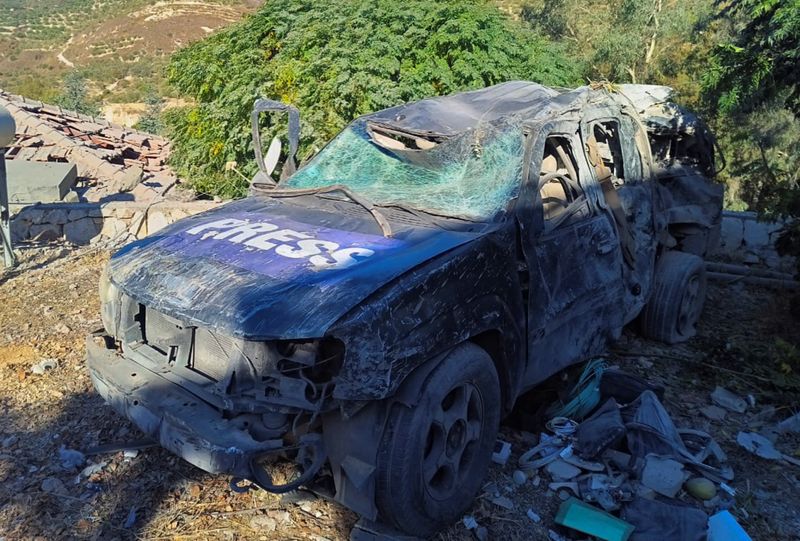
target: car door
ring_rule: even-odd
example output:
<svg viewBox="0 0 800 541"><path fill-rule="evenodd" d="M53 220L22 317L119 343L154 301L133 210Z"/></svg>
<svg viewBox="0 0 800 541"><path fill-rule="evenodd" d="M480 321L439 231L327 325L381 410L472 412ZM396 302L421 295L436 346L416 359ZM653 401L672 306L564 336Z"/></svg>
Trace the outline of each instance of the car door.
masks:
<svg viewBox="0 0 800 541"><path fill-rule="evenodd" d="M585 109L581 126L584 153L596 182L601 186L600 205L611 213L622 244L624 261L623 276L623 300L626 323L633 319L644 305L651 287L656 250L654 211L654 188L649 169L649 156L643 157L642 152L650 152L642 127L630 117L617 111L612 115L608 108Z"/></svg>
<svg viewBox="0 0 800 541"><path fill-rule="evenodd" d="M618 303L621 294L622 256L619 239L610 214L598 205L599 189L582 151L583 147L576 122L563 125L550 125L544 130L527 154L529 162L526 186L521 195L532 199L531 211L521 235L527 284L528 361L525 386L532 386L568 365L598 353L606 345L610 329L621 326L622 315Z"/></svg>

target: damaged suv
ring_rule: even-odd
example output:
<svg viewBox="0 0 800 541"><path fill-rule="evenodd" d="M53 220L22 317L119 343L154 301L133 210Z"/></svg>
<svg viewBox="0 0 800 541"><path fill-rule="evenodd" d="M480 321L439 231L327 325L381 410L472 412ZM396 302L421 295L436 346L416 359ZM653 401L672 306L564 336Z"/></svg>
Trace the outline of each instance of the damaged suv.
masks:
<svg viewBox="0 0 800 541"><path fill-rule="evenodd" d="M646 335L672 344L692 337L705 297L704 254L718 242L723 188L709 179L715 175L714 138L699 118L669 102L669 88L637 85L554 90L529 82L510 82L490 88L398 106L357 119L302 168L294 168L299 121L293 108L259 101L253 122L259 169L249 197L183 220L114 254L100 286L104 329L88 339L88 363L95 388L113 407L166 448L207 472L226 473L276 494L311 485L365 517L423 537L456 520L470 504L486 474L500 422L520 395L566 367L599 354L633 320ZM277 148L262 156L257 113L275 109L289 113L289 148L280 183L270 180Z"/></svg>

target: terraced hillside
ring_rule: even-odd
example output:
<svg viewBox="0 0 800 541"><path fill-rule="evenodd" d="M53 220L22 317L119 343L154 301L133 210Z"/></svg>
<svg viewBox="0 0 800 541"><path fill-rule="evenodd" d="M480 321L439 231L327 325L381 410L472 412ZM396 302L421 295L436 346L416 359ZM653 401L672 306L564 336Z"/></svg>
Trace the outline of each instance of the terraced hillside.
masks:
<svg viewBox="0 0 800 541"><path fill-rule="evenodd" d="M0 87L29 96L45 99L59 92L57 82L67 70L77 69L83 72L106 101L134 101L140 98L146 87L161 85L160 71L170 53L189 42L200 39L218 28L238 20L261 3L257 0L3 0L0 4Z"/></svg>

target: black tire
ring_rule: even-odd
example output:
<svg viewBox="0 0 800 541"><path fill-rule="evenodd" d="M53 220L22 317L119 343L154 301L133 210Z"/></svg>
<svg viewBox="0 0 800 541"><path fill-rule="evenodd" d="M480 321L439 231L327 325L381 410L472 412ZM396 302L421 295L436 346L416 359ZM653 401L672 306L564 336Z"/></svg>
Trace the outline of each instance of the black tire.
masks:
<svg viewBox="0 0 800 541"><path fill-rule="evenodd" d="M706 295L706 273L703 259L695 255L671 250L662 255L657 263L652 294L641 315L641 328L644 335L670 344L683 342L696 335L696 325L701 315Z"/></svg>
<svg viewBox="0 0 800 541"><path fill-rule="evenodd" d="M378 455L376 501L382 521L409 534L427 538L442 528L456 522L470 506L486 476L499 426L501 403L499 381L493 362L486 352L474 344L466 343L455 348L432 371L421 385L419 403L413 407L395 404L389 418Z"/></svg>

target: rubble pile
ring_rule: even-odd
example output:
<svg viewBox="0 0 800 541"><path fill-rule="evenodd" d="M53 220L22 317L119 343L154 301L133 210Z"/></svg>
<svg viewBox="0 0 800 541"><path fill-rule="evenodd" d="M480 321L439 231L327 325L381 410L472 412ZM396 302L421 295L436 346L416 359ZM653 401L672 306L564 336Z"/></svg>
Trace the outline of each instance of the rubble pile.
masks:
<svg viewBox="0 0 800 541"><path fill-rule="evenodd" d="M130 193L129 200L148 202L162 198L179 181L167 164L170 152L170 144L166 139L109 123L103 120L0 91L0 105L9 109L17 124L17 136L5 159L44 162L65 162L75 164L78 170L78 184L75 191L83 202L103 201L122 193Z"/></svg>
<svg viewBox="0 0 800 541"><path fill-rule="evenodd" d="M705 541L745 541L751 539L735 517L748 518L747 510L736 504L737 491L731 485L734 475L726 454L712 436L701 430L676 427L663 405L664 388L622 371L607 368L604 362L592 361L586 368L566 401L550 407L546 429L536 439L536 444L520 456L512 478L517 486L547 484L551 497L557 500L558 508L554 521L559 531L549 529L549 538L555 541L584 538L586 534L605 541ZM762 458L800 466L800 461L776 450L775 444L780 435L800 425L798 414L778 424L767 424L771 417L768 410L754 416L760 432L740 431L736 440L742 448ZM714 417L730 413L743 413L754 406L753 402L718 386L709 397ZM483 495L498 507L512 501L491 483ZM504 466L511 452L507 442L499 440L493 461ZM483 531L474 516L466 516L463 523L479 540ZM527 510L527 517L539 524L541 511L533 507Z"/></svg>

